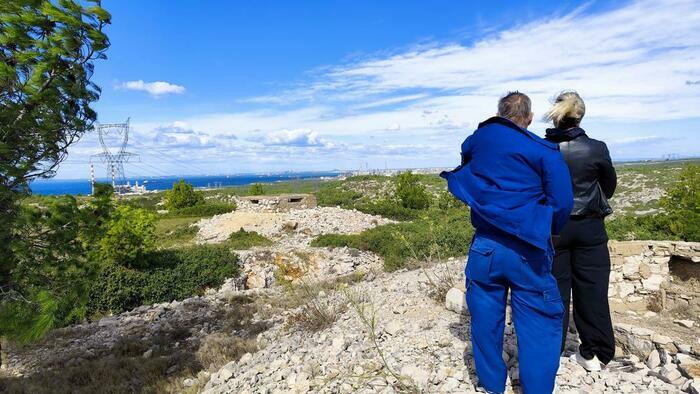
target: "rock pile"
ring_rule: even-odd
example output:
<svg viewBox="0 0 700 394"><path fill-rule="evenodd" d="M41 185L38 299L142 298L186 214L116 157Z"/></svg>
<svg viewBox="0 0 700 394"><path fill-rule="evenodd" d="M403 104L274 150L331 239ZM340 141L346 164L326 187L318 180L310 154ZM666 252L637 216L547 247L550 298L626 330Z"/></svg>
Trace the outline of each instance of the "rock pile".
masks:
<svg viewBox="0 0 700 394"><path fill-rule="evenodd" d="M320 234L335 233L345 234L358 233L376 226L394 222L379 216L371 215L354 210L348 210L335 207L318 207L310 209L300 209L279 213L247 211L243 209L201 220L197 224L199 231L198 238L200 242L222 242L232 233L242 228L247 231L254 231L287 245L293 245L308 244L311 238Z"/></svg>
<svg viewBox="0 0 700 394"><path fill-rule="evenodd" d="M295 284L300 281L319 281L346 275L356 272L367 272L373 269L380 269L382 264L381 259L372 253L345 247L331 249L303 247L294 248L284 247L258 248L240 253L241 261L242 283L244 289L271 287L278 279L287 282Z"/></svg>

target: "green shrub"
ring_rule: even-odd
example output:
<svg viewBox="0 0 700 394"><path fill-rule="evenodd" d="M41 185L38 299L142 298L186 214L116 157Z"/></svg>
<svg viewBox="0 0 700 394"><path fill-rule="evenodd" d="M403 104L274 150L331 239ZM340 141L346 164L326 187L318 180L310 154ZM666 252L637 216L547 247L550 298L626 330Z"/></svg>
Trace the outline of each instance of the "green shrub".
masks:
<svg viewBox="0 0 700 394"><path fill-rule="evenodd" d="M310 246L315 247L349 247L358 248L359 244L360 235L356 234L321 234L311 241Z"/></svg>
<svg viewBox="0 0 700 394"><path fill-rule="evenodd" d="M606 222L606 228L609 238L619 240L681 240L671 232L669 217L665 214L659 214L643 216L635 216L631 215L620 216Z"/></svg>
<svg viewBox="0 0 700 394"><path fill-rule="evenodd" d="M456 198L448 191L444 190L438 194L437 203L437 207L442 210L447 210L457 208L464 208L465 204Z"/></svg>
<svg viewBox="0 0 700 394"><path fill-rule="evenodd" d="M124 199L120 202L121 204L128 205L135 208L145 209L151 211L155 211L159 209L158 204L161 199L160 194L150 194L152 195L136 196L131 196Z"/></svg>
<svg viewBox="0 0 700 394"><path fill-rule="evenodd" d="M373 202L355 205L354 208L360 211L368 214L377 215L396 220L404 221L416 219L421 215L421 210L406 208L397 201L386 199L382 199Z"/></svg>
<svg viewBox="0 0 700 394"><path fill-rule="evenodd" d="M93 191L92 196L95 197L110 197L114 194L114 189L112 185L107 183L95 183L93 187Z"/></svg>
<svg viewBox="0 0 700 394"><path fill-rule="evenodd" d="M155 246L155 217L151 212L122 205L115 209L110 220L106 224L106 231L99 241L97 255L99 259L128 266L138 265Z"/></svg>
<svg viewBox="0 0 700 394"><path fill-rule="evenodd" d="M237 209L237 205L234 203L208 203L204 204L188 207L173 210L168 212L167 217L207 217L230 212Z"/></svg>
<svg viewBox="0 0 700 394"><path fill-rule="evenodd" d="M255 183L250 185L249 192L250 195L263 195L264 193L264 189L262 184L258 183Z"/></svg>
<svg viewBox="0 0 700 394"><path fill-rule="evenodd" d="M204 198L201 192L195 191L192 185L182 179L175 183L173 183L172 189L165 192L164 198L165 206L168 210L175 210L199 205L204 203Z"/></svg>
<svg viewBox="0 0 700 394"><path fill-rule="evenodd" d="M328 184L323 187L315 194L316 196L318 205L323 206L333 206L331 207L339 206L347 208L352 207L355 203L358 200L362 197L362 193L352 190L347 190L340 187L336 184Z"/></svg>
<svg viewBox="0 0 700 394"><path fill-rule="evenodd" d="M236 250L240 250L249 249L255 246L264 246L271 245L273 242L264 236L257 233L253 231L249 232L241 228L239 231L232 233L229 237L227 241L227 245L232 248Z"/></svg>
<svg viewBox="0 0 700 394"><path fill-rule="evenodd" d="M172 301L202 294L205 288L219 287L226 278L233 277L238 273L238 256L225 245L199 245L190 247L153 252L149 257L149 266L142 269L136 269L114 264L109 264L103 268L92 286L90 293L89 309L91 313L120 313L141 305Z"/></svg>
<svg viewBox="0 0 700 394"><path fill-rule="evenodd" d="M700 241L700 166L696 165L686 165L682 171L677 182L667 189L667 194L661 199L660 204L669 217L669 224L671 233L683 240L688 241Z"/></svg>
<svg viewBox="0 0 700 394"><path fill-rule="evenodd" d="M99 312L104 313L120 313L136 306L139 306L143 300L142 294L145 283L145 276L141 271L114 264L109 264L101 270L90 291L90 296L88 306L89 311L93 313Z"/></svg>
<svg viewBox="0 0 700 394"><path fill-rule="evenodd" d="M395 181L396 193L396 197L400 200L403 207L413 209L425 209L429 207L431 203L432 197L423 184L419 180L420 178L410 172L404 172L396 177Z"/></svg>

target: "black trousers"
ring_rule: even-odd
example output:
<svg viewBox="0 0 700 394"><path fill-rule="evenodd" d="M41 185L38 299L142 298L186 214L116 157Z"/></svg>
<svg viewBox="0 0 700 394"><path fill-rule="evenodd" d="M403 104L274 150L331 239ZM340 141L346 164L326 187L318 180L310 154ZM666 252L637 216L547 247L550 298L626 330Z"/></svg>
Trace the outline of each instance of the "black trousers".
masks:
<svg viewBox="0 0 700 394"><path fill-rule="evenodd" d="M611 262L607 245L608 239L603 218L572 218L566 225L559 237L554 238L556 255L553 262L552 273L556 278L565 310L563 325L564 332L562 346L563 352L568 330L570 302L573 292L573 316L581 343L579 351L587 360L595 356L606 365L615 355L615 342L608 301L608 288Z"/></svg>

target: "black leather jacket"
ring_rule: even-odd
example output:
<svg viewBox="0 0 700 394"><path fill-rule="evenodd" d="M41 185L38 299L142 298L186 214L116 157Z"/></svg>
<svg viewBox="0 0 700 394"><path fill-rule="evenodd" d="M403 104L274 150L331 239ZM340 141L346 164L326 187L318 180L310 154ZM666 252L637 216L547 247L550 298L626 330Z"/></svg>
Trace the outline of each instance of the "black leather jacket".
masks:
<svg viewBox="0 0 700 394"><path fill-rule="evenodd" d="M575 127L564 130L554 129L547 129L546 139L559 144L561 152L569 168L573 184L574 202L574 207L571 213L571 217L603 217L613 212L606 200L613 196L617 183L617 177L607 147L604 142L589 138L581 128Z"/></svg>

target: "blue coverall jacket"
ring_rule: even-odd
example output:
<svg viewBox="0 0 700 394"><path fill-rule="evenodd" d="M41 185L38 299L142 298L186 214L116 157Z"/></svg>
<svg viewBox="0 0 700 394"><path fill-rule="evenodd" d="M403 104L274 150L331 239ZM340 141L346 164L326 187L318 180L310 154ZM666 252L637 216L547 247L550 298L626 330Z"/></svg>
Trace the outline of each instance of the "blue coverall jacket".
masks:
<svg viewBox="0 0 700 394"><path fill-rule="evenodd" d="M455 170L440 174L447 179L449 192L471 207L473 225L477 230L495 228L548 252L552 253L551 235L559 233L567 221L572 208L573 198L570 174L556 144L549 142L501 117L493 117L481 123L476 131L462 143L462 165Z"/></svg>

